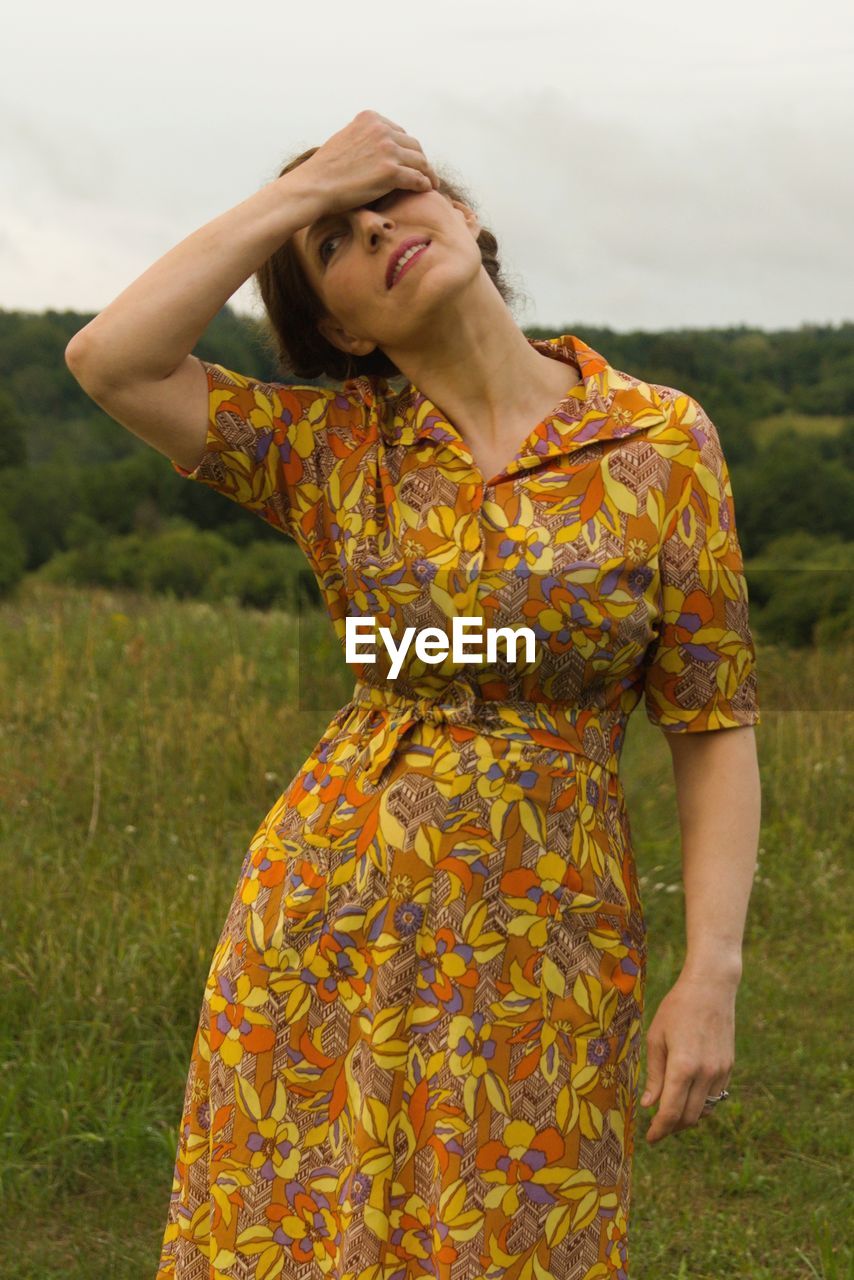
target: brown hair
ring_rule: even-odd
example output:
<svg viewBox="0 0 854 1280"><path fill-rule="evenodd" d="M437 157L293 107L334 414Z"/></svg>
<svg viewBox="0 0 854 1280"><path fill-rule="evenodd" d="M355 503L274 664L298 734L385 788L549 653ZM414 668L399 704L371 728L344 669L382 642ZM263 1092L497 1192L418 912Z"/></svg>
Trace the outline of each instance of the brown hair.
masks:
<svg viewBox="0 0 854 1280"><path fill-rule="evenodd" d="M260 326L263 338L285 374L311 379L327 377L341 381L362 375L377 375L387 378L402 376L399 369L379 347L365 356L353 356L332 345L318 330L316 322L325 316L325 310L306 275L291 239L282 244L254 273L267 316L267 323ZM482 227L477 237L483 265L506 304L511 307L519 296L502 275L496 238L488 229ZM448 181L434 165L440 180L439 193L475 208L469 195L459 183ZM320 148L312 147L288 162L279 172L279 178L310 158Z"/></svg>

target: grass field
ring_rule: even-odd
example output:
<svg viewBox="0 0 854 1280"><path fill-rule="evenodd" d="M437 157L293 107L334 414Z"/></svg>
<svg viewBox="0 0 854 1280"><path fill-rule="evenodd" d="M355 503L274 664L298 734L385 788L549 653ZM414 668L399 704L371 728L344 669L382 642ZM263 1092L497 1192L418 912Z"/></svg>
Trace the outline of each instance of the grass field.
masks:
<svg viewBox="0 0 854 1280"><path fill-rule="evenodd" d="M780 413L758 420L753 424L752 433L758 445L765 447L782 431L791 430L809 437L827 436L832 437L839 435L845 420L843 416L809 414L799 413L793 410L786 410Z"/></svg>
<svg viewBox="0 0 854 1280"><path fill-rule="evenodd" d="M16 1280L153 1280L164 1227L185 1078L207 972L249 839L353 686L343 665L312 685L321 664L296 659L331 651L331 628L325 616L300 628L284 615L29 583L16 600L0 604L0 848L2 852L2 1152L0 1276ZM763 832L744 948L744 973L737 1000L737 1045L730 1099L702 1125L647 1147L648 1110L638 1131L632 1213L632 1280L840 1280L851 1275L850 1054L850 918L844 907L850 860L850 711L792 709L777 684L796 682L845 682L852 654L769 656L766 677L759 645L762 724L756 728L763 784ZM651 944L646 1023L680 969L684 934L677 820L669 751L640 708L632 719L624 754L624 776Z"/></svg>

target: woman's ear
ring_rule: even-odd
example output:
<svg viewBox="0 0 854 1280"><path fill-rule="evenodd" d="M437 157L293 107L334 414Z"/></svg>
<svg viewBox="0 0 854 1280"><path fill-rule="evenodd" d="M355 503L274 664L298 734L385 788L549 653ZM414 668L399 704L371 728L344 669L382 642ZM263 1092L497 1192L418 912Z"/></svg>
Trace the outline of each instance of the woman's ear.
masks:
<svg viewBox="0 0 854 1280"><path fill-rule="evenodd" d="M358 356L368 355L376 349L377 344L366 339L360 339L351 334L335 321L325 317L317 321L317 329L330 344L347 355Z"/></svg>

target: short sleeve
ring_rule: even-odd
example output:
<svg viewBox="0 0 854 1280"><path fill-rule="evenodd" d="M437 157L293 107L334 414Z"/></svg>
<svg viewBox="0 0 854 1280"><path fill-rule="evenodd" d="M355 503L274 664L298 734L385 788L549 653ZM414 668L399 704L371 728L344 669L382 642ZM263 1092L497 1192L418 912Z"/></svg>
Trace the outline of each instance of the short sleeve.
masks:
<svg viewBox="0 0 854 1280"><path fill-rule="evenodd" d="M678 429L679 443L667 449L667 477L664 489L664 522L658 560L660 587L660 612L655 636L645 656L644 697L648 721L670 732L690 732L758 724L760 720L754 643L749 623L748 596L728 468L717 430L699 403L684 395L677 403L686 408Z"/></svg>
<svg viewBox="0 0 854 1280"><path fill-rule="evenodd" d="M193 471L170 459L172 467L181 477L205 484L303 544L326 481L338 458L353 448L353 433L365 423L365 406L359 395L342 393L322 387L265 382L202 360L208 379L208 419L204 453Z"/></svg>

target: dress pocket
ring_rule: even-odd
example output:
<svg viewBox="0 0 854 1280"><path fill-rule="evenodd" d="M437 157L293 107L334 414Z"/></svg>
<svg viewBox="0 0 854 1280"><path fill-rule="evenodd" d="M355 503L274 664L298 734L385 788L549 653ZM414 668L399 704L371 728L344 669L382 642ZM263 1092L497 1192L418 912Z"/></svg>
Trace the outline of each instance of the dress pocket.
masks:
<svg viewBox="0 0 854 1280"><path fill-rule="evenodd" d="M641 1011L646 952L644 921L633 901L631 853L624 839L612 835L622 793L618 775L587 757L579 757L576 772L575 803L564 810L556 835L565 870L559 892L559 907L551 920L538 975L543 1015L548 1024L578 1036L598 1038L620 1034Z"/></svg>
<svg viewBox="0 0 854 1280"><path fill-rule="evenodd" d="M543 1014L547 1023L578 1036L597 1038L620 1034L641 1011L641 995L644 973L644 960L635 946L624 914L609 907L597 911L570 907L551 923L548 939L539 969L539 981Z"/></svg>
<svg viewBox="0 0 854 1280"><path fill-rule="evenodd" d="M632 844L631 830L621 779L617 773L586 757L579 757L577 765L577 798L576 807L579 825L574 844L590 869L588 880L591 890L602 902L602 910L620 919L628 930L634 945L641 953L646 954L646 926L643 914L636 861Z"/></svg>

